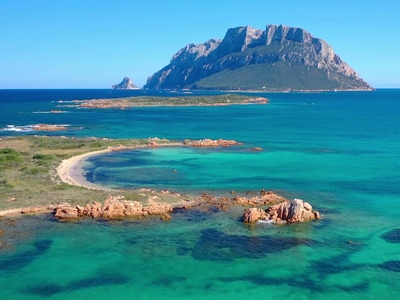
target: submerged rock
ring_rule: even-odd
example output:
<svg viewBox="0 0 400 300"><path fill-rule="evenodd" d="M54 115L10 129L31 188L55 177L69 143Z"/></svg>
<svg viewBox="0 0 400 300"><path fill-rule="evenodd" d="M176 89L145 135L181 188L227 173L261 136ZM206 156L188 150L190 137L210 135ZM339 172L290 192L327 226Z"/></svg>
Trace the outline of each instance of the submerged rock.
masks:
<svg viewBox="0 0 400 300"><path fill-rule="evenodd" d="M320 219L320 213L312 210L312 206L308 203L300 199L295 199L292 201L286 201L282 203L272 206L265 210L265 211L259 208L254 208L246 209L242 217L243 221L247 223L252 223L256 222L260 220L271 221L276 224L279 224L285 222L289 224L296 223L300 223L313 220Z"/></svg>
<svg viewBox="0 0 400 300"><path fill-rule="evenodd" d="M387 261L383 263L378 265L380 268L388 270L395 272L400 272L400 261L398 260L390 260L392 261Z"/></svg>
<svg viewBox="0 0 400 300"><path fill-rule="evenodd" d="M308 239L295 237L295 238L264 235L260 236L235 235L222 232L212 228L201 230L201 235L196 245L191 250L192 257L197 260L220 261L232 261L235 259L249 258L250 259L257 259L262 258L271 253L278 253L291 248L301 245L311 245L315 243L315 241Z"/></svg>
<svg viewBox="0 0 400 300"><path fill-rule="evenodd" d="M396 228L398 229L394 229L380 236L386 241L392 243L400 243L400 228Z"/></svg>

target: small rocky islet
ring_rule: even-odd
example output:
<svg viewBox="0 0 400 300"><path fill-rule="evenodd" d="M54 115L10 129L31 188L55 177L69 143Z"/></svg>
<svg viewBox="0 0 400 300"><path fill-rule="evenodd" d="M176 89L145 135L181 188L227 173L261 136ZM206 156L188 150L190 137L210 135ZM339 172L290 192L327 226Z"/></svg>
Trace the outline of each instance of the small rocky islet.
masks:
<svg viewBox="0 0 400 300"><path fill-rule="evenodd" d="M124 90L136 90L141 88L137 87L129 77L124 77L122 81L118 84L114 85L112 85L111 89Z"/></svg>

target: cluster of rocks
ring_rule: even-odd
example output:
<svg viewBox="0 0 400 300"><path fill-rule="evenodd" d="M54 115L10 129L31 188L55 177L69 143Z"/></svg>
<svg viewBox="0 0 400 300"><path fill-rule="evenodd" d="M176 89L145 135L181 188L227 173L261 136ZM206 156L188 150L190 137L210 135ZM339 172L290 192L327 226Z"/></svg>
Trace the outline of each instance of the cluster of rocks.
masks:
<svg viewBox="0 0 400 300"><path fill-rule="evenodd" d="M256 222L260 220L266 221L270 221L276 224L289 223L287 224L299 223L313 220L320 219L320 215L318 211L313 211L312 207L309 203L305 202L300 199L295 199L292 201L286 201L282 203L272 206L265 210L258 208L254 207L249 209L246 209L242 217L244 223L252 223Z"/></svg>
<svg viewBox="0 0 400 300"><path fill-rule="evenodd" d="M33 125L32 128L37 131L60 131L68 129L66 128L68 127L64 125L60 125L42 124L35 124L37 125Z"/></svg>
<svg viewBox="0 0 400 300"><path fill-rule="evenodd" d="M76 219L82 217L102 218L109 219L116 219L126 217L134 217L139 218L151 215L159 215L162 219L166 220L170 219L169 213L173 210L171 205L163 203L157 203L153 201L149 201L149 205L145 206L141 203L136 201L125 201L123 196L116 196L118 197L109 196L102 205L100 202L94 202L91 204L87 204L83 207L78 205L74 206L68 203L59 203L55 209L55 217L62 220Z"/></svg>
<svg viewBox="0 0 400 300"><path fill-rule="evenodd" d="M243 104L244 103L249 104L268 104L269 102L270 101L266 98L262 97L257 97L259 98L248 99L250 100L244 100Z"/></svg>
<svg viewBox="0 0 400 300"><path fill-rule="evenodd" d="M184 145L195 147L218 147L222 146L223 147L227 147L237 145L241 145L243 144L234 140L226 140L220 139L216 140L208 139L204 139L202 140L193 140L195 141L190 140L186 140L184 141Z"/></svg>
<svg viewBox="0 0 400 300"><path fill-rule="evenodd" d="M208 194L203 194L198 200L189 202L182 202L174 206L177 208L182 208L187 209L196 207L199 208L208 208L213 207L224 211L228 210L230 206L263 206L270 205L282 202L288 200L272 191L267 191L263 189L257 195L249 197L241 196L236 196L232 198L224 197L216 197L212 195Z"/></svg>

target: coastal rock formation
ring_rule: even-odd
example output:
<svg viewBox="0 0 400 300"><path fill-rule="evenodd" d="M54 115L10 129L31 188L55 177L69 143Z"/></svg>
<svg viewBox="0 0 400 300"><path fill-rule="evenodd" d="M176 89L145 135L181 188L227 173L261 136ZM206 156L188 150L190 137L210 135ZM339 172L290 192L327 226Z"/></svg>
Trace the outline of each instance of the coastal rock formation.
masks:
<svg viewBox="0 0 400 300"><path fill-rule="evenodd" d="M195 208L193 207L209 209L213 208L226 211L231 206L262 206L275 204L280 203L288 200L272 191L261 190L259 193L255 192L251 193L256 195L251 197L237 196L233 198L223 197L216 197L212 195L208 194L203 194L198 200L189 202L184 201L179 204L175 204L174 208L184 209Z"/></svg>
<svg viewBox="0 0 400 300"><path fill-rule="evenodd" d="M76 219L80 217L102 218L109 219L116 219L126 217L136 217L138 218L150 215L161 215L163 219L169 219L168 213L172 212L172 206L168 204L154 202L149 200L149 205L145 206L141 203L136 201L130 201L124 200L124 197L113 197L111 196L105 200L104 205L98 202L94 202L91 204L87 204L83 207L78 205L74 206L68 203L60 203L55 210L55 217L61 220Z"/></svg>
<svg viewBox="0 0 400 300"><path fill-rule="evenodd" d="M60 125L42 124L35 124L37 125L33 125L32 128L37 131L60 131L68 129L66 125Z"/></svg>
<svg viewBox="0 0 400 300"><path fill-rule="evenodd" d="M56 207L55 212L55 217L59 218L60 219L77 219L78 215L77 209L76 207L72 207L71 204L67 203L61 203Z"/></svg>
<svg viewBox="0 0 400 300"><path fill-rule="evenodd" d="M204 139L202 140L196 140L194 141L190 140L186 140L184 141L184 145L188 146L197 147L219 147L217 146L227 147L237 145L242 145L242 143L240 143L234 140L225 140L221 139L215 140L208 139Z"/></svg>
<svg viewBox="0 0 400 300"><path fill-rule="evenodd" d="M28 214L35 213L41 210L40 209L39 207L28 207L26 208L22 208L21 210L21 214Z"/></svg>
<svg viewBox="0 0 400 300"><path fill-rule="evenodd" d="M124 77L124 79L118 84L112 86L111 88L114 89L139 89L133 82L129 77Z"/></svg>
<svg viewBox="0 0 400 300"><path fill-rule="evenodd" d="M259 220L270 221L274 223L279 224L286 222L289 224L298 223L319 219L321 218L319 212L312 210L312 207L309 203L305 202L300 199L295 199L292 201L287 201L270 207L264 211L264 210L257 208L253 208L247 209L244 213L242 217L243 221L249 223L253 223L259 221Z"/></svg>
<svg viewBox="0 0 400 300"><path fill-rule="evenodd" d="M259 220L263 220L267 218L267 216L265 210L258 208L249 208L251 209L247 209L243 215L243 222L248 223L253 223L258 221Z"/></svg>
<svg viewBox="0 0 400 300"><path fill-rule="evenodd" d="M269 205L277 203L280 203L288 200L283 197L271 191L265 192L267 191L262 190L259 195L251 197L249 197L237 196L232 199L233 204L237 205L248 206L248 205L253 206L262 206Z"/></svg>
<svg viewBox="0 0 400 300"><path fill-rule="evenodd" d="M255 29L249 26L229 29L223 39L211 39L201 44L189 44L177 52L172 58L169 65L149 77L145 89L208 89L231 90L369 90L373 89L334 52L331 46L321 39L314 37L302 28L297 28L280 25L267 25L265 30Z"/></svg>

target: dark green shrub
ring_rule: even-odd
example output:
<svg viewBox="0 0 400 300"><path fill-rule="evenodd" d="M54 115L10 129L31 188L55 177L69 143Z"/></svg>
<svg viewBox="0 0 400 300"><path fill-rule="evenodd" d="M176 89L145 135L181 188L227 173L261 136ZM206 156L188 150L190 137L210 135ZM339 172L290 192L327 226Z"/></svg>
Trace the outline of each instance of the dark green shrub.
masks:
<svg viewBox="0 0 400 300"><path fill-rule="evenodd" d="M1 149L0 150L0 163L19 162L23 161L22 160L22 154L17 151L11 148L3 148Z"/></svg>
<svg viewBox="0 0 400 300"><path fill-rule="evenodd" d="M97 142L90 143L89 147L92 148L99 148L103 146L104 145L100 142L96 141Z"/></svg>
<svg viewBox="0 0 400 300"><path fill-rule="evenodd" d="M32 158L36 160L54 160L54 156L52 155L38 154L34 154Z"/></svg>

